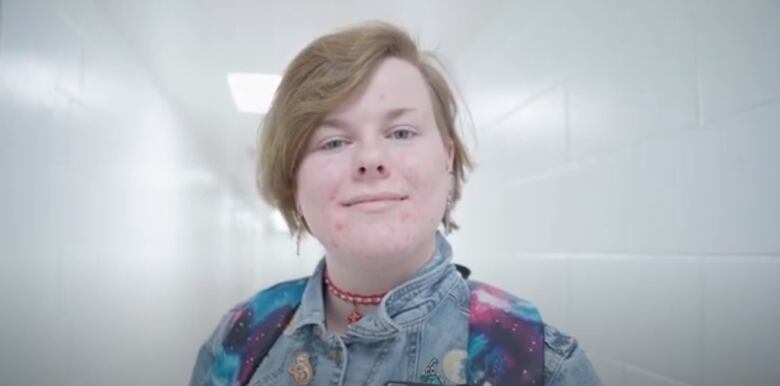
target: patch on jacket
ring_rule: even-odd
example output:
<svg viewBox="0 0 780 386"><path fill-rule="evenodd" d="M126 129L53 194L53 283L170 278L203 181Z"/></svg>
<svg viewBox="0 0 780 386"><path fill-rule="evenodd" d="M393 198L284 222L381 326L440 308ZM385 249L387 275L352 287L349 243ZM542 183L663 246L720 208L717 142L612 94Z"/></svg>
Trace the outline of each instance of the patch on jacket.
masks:
<svg viewBox="0 0 780 386"><path fill-rule="evenodd" d="M466 368L467 354L465 350L461 349L454 349L445 354L442 365L442 371L445 379L448 383L455 384L466 384Z"/></svg>
<svg viewBox="0 0 780 386"><path fill-rule="evenodd" d="M439 368L439 361L437 358L433 358L428 364L420 377L421 381L426 384L443 385L444 383L439 375L438 366Z"/></svg>

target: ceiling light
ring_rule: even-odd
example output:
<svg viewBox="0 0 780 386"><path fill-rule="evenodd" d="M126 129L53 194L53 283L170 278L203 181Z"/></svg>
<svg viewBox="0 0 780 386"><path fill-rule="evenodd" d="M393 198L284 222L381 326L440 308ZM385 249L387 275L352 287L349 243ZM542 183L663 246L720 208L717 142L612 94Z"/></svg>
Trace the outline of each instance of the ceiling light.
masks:
<svg viewBox="0 0 780 386"><path fill-rule="evenodd" d="M228 73L227 80L233 99L239 111L248 113L265 114L270 107L276 89L281 81L281 76L276 74L242 73Z"/></svg>

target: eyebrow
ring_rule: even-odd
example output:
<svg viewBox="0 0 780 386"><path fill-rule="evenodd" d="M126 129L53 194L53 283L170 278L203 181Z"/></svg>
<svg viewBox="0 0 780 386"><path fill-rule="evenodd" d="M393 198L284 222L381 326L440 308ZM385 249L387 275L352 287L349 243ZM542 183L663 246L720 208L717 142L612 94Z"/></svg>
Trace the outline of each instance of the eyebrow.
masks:
<svg viewBox="0 0 780 386"><path fill-rule="evenodd" d="M383 117L383 122L388 122L398 118L399 117L409 113L418 111L418 109L409 107L400 107L391 109L386 112ZM338 128L347 128L351 125L347 122L338 118L324 118L320 125L333 127Z"/></svg>

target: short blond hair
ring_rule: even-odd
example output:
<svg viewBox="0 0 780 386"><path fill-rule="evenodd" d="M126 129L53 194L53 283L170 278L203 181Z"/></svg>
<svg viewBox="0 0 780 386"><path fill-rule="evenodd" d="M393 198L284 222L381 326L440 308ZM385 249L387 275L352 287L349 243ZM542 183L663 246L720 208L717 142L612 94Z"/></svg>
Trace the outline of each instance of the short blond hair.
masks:
<svg viewBox="0 0 780 386"><path fill-rule="evenodd" d="M436 122L443 139L451 139L454 154L453 165L454 184L452 195L452 208L460 197L466 173L472 166L470 157L455 127L458 108L454 95L443 73L440 63L434 54L419 50L416 44L406 32L395 26L384 22L371 22L320 37L312 42L297 55L286 69L271 106L262 123L258 137L258 149L256 181L259 190L266 201L281 212L292 233L303 231L306 222L299 222L295 200L296 174L309 138L327 114L342 105L368 77L381 60L390 57L404 59L418 68L429 88ZM451 229L458 229L452 220L448 210L441 222Z"/></svg>

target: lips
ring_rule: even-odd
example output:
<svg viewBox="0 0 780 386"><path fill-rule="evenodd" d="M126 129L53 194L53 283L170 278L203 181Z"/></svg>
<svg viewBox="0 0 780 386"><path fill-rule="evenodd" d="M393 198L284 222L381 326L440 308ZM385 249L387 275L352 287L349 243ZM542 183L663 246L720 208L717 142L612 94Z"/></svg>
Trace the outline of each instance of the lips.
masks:
<svg viewBox="0 0 780 386"><path fill-rule="evenodd" d="M370 194L358 195L351 198L344 203L344 206L349 207L360 204L373 202L384 201L402 201L408 199L408 196L400 194L392 193L377 193L375 194Z"/></svg>

